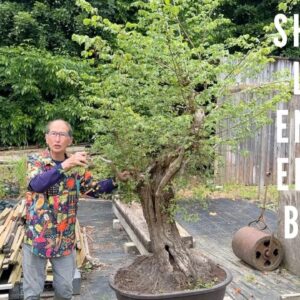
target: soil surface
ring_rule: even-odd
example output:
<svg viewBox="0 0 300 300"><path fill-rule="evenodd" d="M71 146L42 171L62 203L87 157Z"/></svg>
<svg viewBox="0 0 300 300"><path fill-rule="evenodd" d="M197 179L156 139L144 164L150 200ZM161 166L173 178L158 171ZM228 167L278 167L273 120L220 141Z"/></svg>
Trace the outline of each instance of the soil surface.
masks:
<svg viewBox="0 0 300 300"><path fill-rule="evenodd" d="M210 260L202 255L199 251L191 250L195 268L198 272L196 280L187 282L183 286L181 280L180 285L171 274L167 276L159 270L158 264L154 256L138 256L133 263L126 267L121 268L117 273L114 279L114 283L117 287L125 292L134 292L138 294L158 294L179 291L196 289L208 287L211 287L225 280L226 274L224 270L223 270Z"/></svg>

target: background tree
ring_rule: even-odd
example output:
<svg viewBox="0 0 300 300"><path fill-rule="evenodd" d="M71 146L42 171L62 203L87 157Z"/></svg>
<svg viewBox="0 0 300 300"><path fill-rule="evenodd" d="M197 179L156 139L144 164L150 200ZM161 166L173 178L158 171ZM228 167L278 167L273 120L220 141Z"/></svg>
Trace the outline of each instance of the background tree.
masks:
<svg viewBox="0 0 300 300"><path fill-rule="evenodd" d="M100 28L93 29L83 26L83 21L86 16L85 12L81 10L75 5L75 1L61 1L36 0L32 1L0 1L0 33L2 37L0 44L2 46L8 46L24 44L29 45L58 54L68 54L77 56L80 52L80 48L77 43L72 42L71 37L73 33L88 34L104 34ZM135 18L135 9L130 6L131 1L127 0L119 0L117 1L109 1L103 2L95 1L91 1L92 5L101 12L102 18L109 18L113 21L119 23L124 23Z"/></svg>
<svg viewBox="0 0 300 300"><path fill-rule="evenodd" d="M67 118L76 129L75 142L90 142L92 134L89 122L89 117L86 112L87 100L81 97L81 87L89 82L88 77L95 72L94 67L79 60L82 47L71 40L72 33L77 33L104 36L113 46L113 42L101 27L94 28L84 26L83 22L88 14L81 10L75 5L75 1L53 1L41 0L39 1L0 1L0 33L1 37L0 46L0 100L1 104L0 113L2 121L0 127L0 146L39 144L43 143L43 124L53 118L62 117ZM135 17L135 8L131 8L129 0L120 0L103 2L93 1L100 11L103 17L110 17L116 22L124 22Z"/></svg>
<svg viewBox="0 0 300 300"><path fill-rule="evenodd" d="M88 105L87 100L81 97L81 90L83 86L89 83L89 77L92 72L91 68L88 64L81 61L60 56L56 56L52 55L48 52L30 48L25 49L21 47L16 48L2 47L0 50L0 116L1 120L0 127L0 145L20 145L32 144L44 141L44 127L46 122L59 117L68 119L74 127L78 127L79 130L75 133L75 141L80 142L87 139L92 134L88 129L89 121L84 107Z"/></svg>
<svg viewBox="0 0 300 300"><path fill-rule="evenodd" d="M103 27L115 40L114 48L110 47L108 41L99 36L92 38L73 36L75 40L97 51L98 67L98 80L85 91L86 97L99 108L94 113L94 127L96 131L95 149L114 162L117 167L130 169L132 180L127 186L127 193L136 193L141 201L145 218L148 225L154 255L146 259L139 259L128 269L121 271L118 276L134 276L129 280L123 280L126 284L120 287L128 289L128 282L133 282L132 288L143 290L148 288L147 292L161 291L166 289L172 291L195 284L200 275L209 280L212 266L186 249L182 243L174 221L175 204L173 180L183 166L189 171L191 167L207 163L207 158L214 154L215 146L222 141L216 130L222 130L223 120L230 118L235 124L231 129L231 142L252 133L267 121L267 112L279 102L289 98L289 87L280 80L269 84L264 84L253 90L244 90L245 95L250 92L254 95L250 101L237 102L229 87L235 84L236 76L251 77L262 69L273 49L267 37L258 48L247 35L218 42L212 36L230 22L219 13L219 1L206 0L199 3L195 1L152 1L147 3L139 1L134 4L138 9L138 21L121 26L95 15L91 16L90 25ZM90 13L93 13L91 6L84 0L76 1ZM229 51L234 46L247 52L246 56L240 51ZM277 91L276 96L271 97L273 90ZM142 276L147 276L147 280L141 280Z"/></svg>
<svg viewBox="0 0 300 300"><path fill-rule="evenodd" d="M216 37L223 39L226 37L237 37L241 35L249 35L255 38L258 44L262 37L264 37L265 27L274 22L274 17L279 13L284 13L287 17L291 17L299 12L300 5L298 0L289 0L285 1L279 0L266 0L258 1L248 0L244 1L234 0L223 0L218 10L227 18L231 21L229 25L218 33ZM298 47L293 47L293 39L290 38L285 48L274 48L271 55L293 58L298 58L300 53ZM290 26L292 26L291 22Z"/></svg>
<svg viewBox="0 0 300 300"><path fill-rule="evenodd" d="M88 36L98 36L105 40L107 45L114 50L118 48L113 30L109 30L101 24L107 22L119 24L136 23L138 8L133 1L123 0L100 2L95 0L90 3L97 8L103 23L87 19L88 13L79 9L73 1L65 1L33 0L27 1L19 0L17 1L0 1L0 32L1 36L0 47L10 47L3 50L6 54L2 57L3 66L10 64L10 56L15 58L20 45L28 55L30 51L35 58L48 52L56 58L61 55L69 61L80 56L81 52L85 56L91 56L95 61L90 61L91 65L89 73L93 74L95 65L105 63L106 57L98 57L99 53L87 45L89 52L85 50L83 44L88 45L81 37L81 44L74 43L71 39L73 33L85 36L88 42ZM215 11L224 16L222 26L205 38L211 43L222 44L224 40L245 36L242 48L233 42L228 49L233 52L237 50L246 53L248 49L247 45L259 45L263 27L271 21L276 13L278 2L286 6L284 10L289 16L298 11L298 1L292 0L283 2L277 1L261 1L260 3L251 1L223 0ZM24 105L19 106L22 101L23 95L14 92L14 86L18 86L20 81L28 82L24 72L20 72L22 78L10 77L11 87L6 84L0 87L0 95L5 103L10 103L4 113L11 118L6 123L15 123L13 111L7 113L8 109L18 106L16 120L22 115L23 121L32 119ZM31 127L26 123L17 138L4 132L5 138L0 139L0 146L32 144L41 143L40 134L31 135ZM86 118L81 119L75 114L67 114L72 123L79 126L79 136L86 137L86 141L90 141L89 123ZM57 111L59 111L59 102L54 102L48 97L36 99L34 92L28 86L27 97L35 99L35 105L42 107L50 100L50 107L58 105ZM288 46L283 49L274 49L272 53L278 55L298 56L298 49L293 47L291 38ZM41 119L48 120L49 115L44 108L35 108L42 113L38 114ZM181 11L181 24L187 28L191 25L186 22L185 12ZM198 44L198 32L190 33L191 42ZM43 79L48 71L40 77L34 77L41 87ZM26 56L19 58L20 66L25 62ZM78 98L76 88L74 98ZM50 95L53 91L43 93ZM92 25L99 24L94 26L83 26L88 24ZM52 71L59 72L56 67ZM197 90L204 88L199 85ZM245 38L247 34L253 37ZM82 137L77 141L84 141ZM186 14L190 14L188 8ZM40 70L46 70L42 66ZM11 56L8 51L12 51ZM71 89L66 89L71 93ZM13 132L18 132L18 128ZM101 41L97 39L97 43Z"/></svg>

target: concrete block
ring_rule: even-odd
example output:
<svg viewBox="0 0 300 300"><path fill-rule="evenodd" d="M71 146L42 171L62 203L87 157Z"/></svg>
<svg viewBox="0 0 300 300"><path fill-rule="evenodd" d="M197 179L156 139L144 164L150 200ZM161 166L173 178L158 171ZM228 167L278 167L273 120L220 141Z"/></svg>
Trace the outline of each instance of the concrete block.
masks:
<svg viewBox="0 0 300 300"><path fill-rule="evenodd" d="M124 249L125 253L130 254L138 254L139 252L136 246L133 242L126 242L124 245Z"/></svg>
<svg viewBox="0 0 300 300"><path fill-rule="evenodd" d="M73 281L73 295L80 295L81 283L81 276L80 272L76 267L74 276Z"/></svg>
<svg viewBox="0 0 300 300"><path fill-rule="evenodd" d="M123 227L119 220L120 219L114 219L113 222L113 229L119 230L119 231L123 230Z"/></svg>

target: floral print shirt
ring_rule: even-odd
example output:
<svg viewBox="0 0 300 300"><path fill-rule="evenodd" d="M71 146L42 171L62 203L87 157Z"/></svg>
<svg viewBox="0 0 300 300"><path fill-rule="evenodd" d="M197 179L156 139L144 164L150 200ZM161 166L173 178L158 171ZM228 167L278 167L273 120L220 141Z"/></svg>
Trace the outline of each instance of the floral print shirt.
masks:
<svg viewBox="0 0 300 300"><path fill-rule="evenodd" d="M24 242L32 246L32 252L36 255L47 258L64 256L70 254L74 248L75 242L75 228L78 200L81 192L93 196L99 196L99 193L110 192L116 187L111 179L98 182L94 182L90 172L86 171L82 176L77 172L65 174L59 162L55 162L50 156L50 152L47 150L41 153L30 155L28 159L27 177L28 181L28 191L26 194L26 230ZM34 186L41 185L40 189L36 188L32 189L31 184Z"/></svg>

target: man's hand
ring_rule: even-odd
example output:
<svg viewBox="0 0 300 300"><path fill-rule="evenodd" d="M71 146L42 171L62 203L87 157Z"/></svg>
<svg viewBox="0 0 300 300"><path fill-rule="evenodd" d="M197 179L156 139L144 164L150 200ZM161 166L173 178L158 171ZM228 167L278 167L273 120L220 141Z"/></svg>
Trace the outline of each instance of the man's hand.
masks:
<svg viewBox="0 0 300 300"><path fill-rule="evenodd" d="M61 164L64 171L68 171L73 168L78 166L87 167L87 153L85 152L76 152L67 159L64 161Z"/></svg>
<svg viewBox="0 0 300 300"><path fill-rule="evenodd" d="M122 172L118 172L116 176L117 179L122 182L127 182L129 180L131 176L129 171L126 170Z"/></svg>

